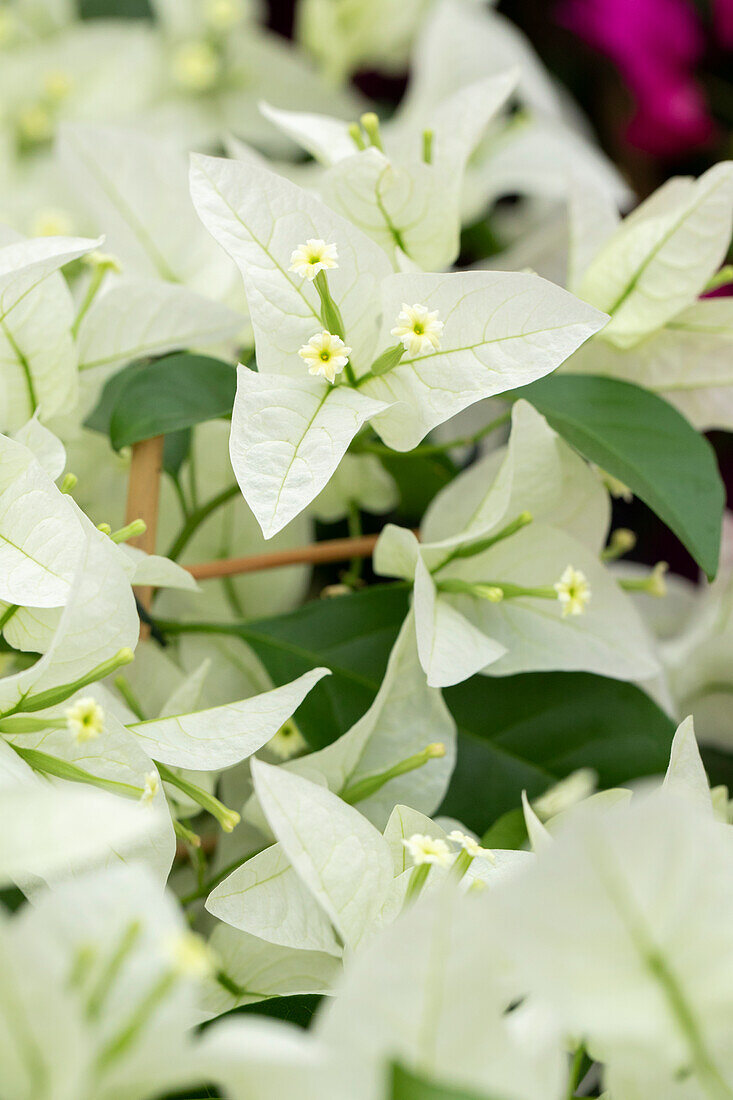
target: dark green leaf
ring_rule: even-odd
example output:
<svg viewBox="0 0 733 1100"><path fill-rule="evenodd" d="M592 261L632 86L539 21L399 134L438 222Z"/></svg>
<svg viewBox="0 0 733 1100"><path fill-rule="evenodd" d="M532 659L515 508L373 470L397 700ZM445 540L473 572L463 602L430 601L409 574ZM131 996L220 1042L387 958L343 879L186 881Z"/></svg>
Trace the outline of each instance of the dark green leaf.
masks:
<svg viewBox="0 0 733 1100"><path fill-rule="evenodd" d="M392 1072L391 1100L499 1100L495 1097L490 1097L486 1094L479 1094L431 1082L424 1078L416 1076L396 1063Z"/></svg>
<svg viewBox="0 0 733 1100"><path fill-rule="evenodd" d="M103 434L109 436L111 417L117 402L120 398L124 390L134 376L149 367L150 359L145 359L132 362L109 378L104 387L96 406L86 419L85 426Z"/></svg>
<svg viewBox="0 0 733 1100"><path fill-rule="evenodd" d="M381 463L396 482L400 493L400 505L397 511L398 518L412 525L420 522L429 504L437 493L449 483L458 472L458 468L447 455L437 454L429 456L395 452L395 454L380 456Z"/></svg>
<svg viewBox="0 0 733 1100"><path fill-rule="evenodd" d="M328 666L333 673L318 684L299 709L297 716L299 727L313 748L320 748L340 737L368 708L376 695L384 673L389 653L407 611L409 590L406 585L395 584L371 587L355 594L314 601L294 612L271 619L243 624L235 630L257 653L277 686L318 665Z"/></svg>
<svg viewBox="0 0 733 1100"><path fill-rule="evenodd" d="M711 579L717 571L725 493L712 446L674 407L657 395L625 381L588 375L554 374L516 392L532 403L573 447L615 477L621 480L669 526Z"/></svg>
<svg viewBox="0 0 733 1100"><path fill-rule="evenodd" d="M172 478L177 476L183 463L188 456L191 447L192 433L191 429L187 428L166 435L164 440L163 463L163 468Z"/></svg>
<svg viewBox="0 0 733 1100"><path fill-rule="evenodd" d="M143 369L133 373L119 391L112 407L109 424L110 441L116 449L156 436L179 431L208 420L226 417L231 414L236 388L236 372L229 363L209 357L184 353L170 355L152 362Z"/></svg>
<svg viewBox="0 0 733 1100"><path fill-rule="evenodd" d="M644 692L632 685L589 673L533 673L501 678L477 676L444 692L459 729L458 762L442 811L481 833L502 815L518 806L523 788L531 798L582 765L596 769L602 787L615 786L640 776L660 773L666 766L674 725ZM406 585L375 586L358 593L313 602L288 615L222 628L243 638L256 651L277 686L321 664L334 672L317 685L298 711L297 720L312 748L319 748L337 739L367 710L379 689L391 647L407 610L409 589Z"/></svg>
<svg viewBox="0 0 733 1100"><path fill-rule="evenodd" d="M514 850L522 848L527 838L527 830L523 811L520 806L501 815L483 835L482 844L487 847L495 849L510 849Z"/></svg>
<svg viewBox="0 0 733 1100"><path fill-rule="evenodd" d="M526 789L530 799L580 766L595 768L602 788L617 786L637 777L661 773L666 767L675 724L636 686L589 673L527 673L506 678L478 676L443 693L460 730L456 771L441 812L457 817L480 834L501 815L519 806L522 789Z"/></svg>
<svg viewBox="0 0 733 1100"><path fill-rule="evenodd" d="M285 1021L306 1029L310 1024L313 1016L323 998L319 995L313 994L300 994L280 997L276 997L237 1008L227 1015L243 1014L267 1016Z"/></svg>
<svg viewBox="0 0 733 1100"><path fill-rule="evenodd" d="M81 0L80 11L82 18L89 19L109 17L114 18L153 18L149 0Z"/></svg>

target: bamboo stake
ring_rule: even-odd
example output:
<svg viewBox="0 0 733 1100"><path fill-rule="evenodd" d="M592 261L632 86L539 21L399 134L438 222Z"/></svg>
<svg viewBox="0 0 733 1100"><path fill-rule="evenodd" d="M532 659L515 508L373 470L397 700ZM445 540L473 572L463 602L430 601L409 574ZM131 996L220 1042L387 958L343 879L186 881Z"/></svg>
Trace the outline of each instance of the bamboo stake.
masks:
<svg viewBox="0 0 733 1100"><path fill-rule="evenodd" d="M138 547L148 553L154 553L156 541L160 485L160 478L163 456L164 436L160 436L134 444L132 450L132 460L129 477L126 510L126 524L140 518L146 523L146 530L142 535L130 540L130 544ZM153 588L149 586L140 586L135 589L137 599L145 610L150 610L153 592ZM141 636L147 636L147 628L141 627Z"/></svg>
<svg viewBox="0 0 733 1100"><path fill-rule="evenodd" d="M277 551L249 556L194 564L184 567L197 579L206 579L232 576L278 568L296 564L319 564L343 561L358 557L363 558L371 556L378 538L377 534L355 538L345 538L328 540L287 550Z"/></svg>

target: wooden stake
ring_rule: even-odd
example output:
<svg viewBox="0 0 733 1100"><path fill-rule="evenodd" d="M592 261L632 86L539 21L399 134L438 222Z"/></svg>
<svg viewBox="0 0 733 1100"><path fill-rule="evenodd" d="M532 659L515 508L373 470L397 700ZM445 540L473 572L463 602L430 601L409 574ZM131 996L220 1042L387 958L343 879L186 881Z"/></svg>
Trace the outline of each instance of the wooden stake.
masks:
<svg viewBox="0 0 733 1100"><path fill-rule="evenodd" d="M194 564L185 567L197 579L219 578L284 567L295 564L319 564L349 560L356 557L363 558L371 555L377 542L377 534L355 538L346 538L330 540L291 549L236 558Z"/></svg>
<svg viewBox="0 0 733 1100"><path fill-rule="evenodd" d="M149 553L154 553L156 541L160 485L160 478L163 456L164 436L160 436L134 444L132 450L132 460L129 477L126 511L126 524L140 518L146 523L146 530L142 535L130 540L130 544L138 547ZM153 592L153 588L149 586L140 586L134 590L140 603L146 610L150 610ZM141 636L145 637L149 631L141 626Z"/></svg>

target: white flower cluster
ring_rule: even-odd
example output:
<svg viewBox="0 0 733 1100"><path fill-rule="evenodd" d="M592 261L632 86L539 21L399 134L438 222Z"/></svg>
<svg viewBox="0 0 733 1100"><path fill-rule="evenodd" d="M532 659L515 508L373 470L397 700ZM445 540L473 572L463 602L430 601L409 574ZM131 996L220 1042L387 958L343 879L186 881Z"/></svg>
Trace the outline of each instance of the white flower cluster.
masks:
<svg viewBox="0 0 733 1100"><path fill-rule="evenodd" d="M154 1100L206 1091L233 1100L474 1100L733 1100L733 836L725 773L733 747L733 552L708 429L733 430L733 299L709 294L725 282L733 219L733 163L668 182L639 205L515 26L495 9L463 0L299 0L294 41L270 32L257 0L150 0L150 19L82 18L74 0L8 0L0 6L0 890L0 1097L4 1100ZM631 550L635 495L687 546L709 578L699 584L623 557ZM385 120L349 80L363 68L411 72L407 92ZM467 267L464 230L480 221L495 244ZM306 1031L262 1015L284 1016L322 997Z"/></svg>

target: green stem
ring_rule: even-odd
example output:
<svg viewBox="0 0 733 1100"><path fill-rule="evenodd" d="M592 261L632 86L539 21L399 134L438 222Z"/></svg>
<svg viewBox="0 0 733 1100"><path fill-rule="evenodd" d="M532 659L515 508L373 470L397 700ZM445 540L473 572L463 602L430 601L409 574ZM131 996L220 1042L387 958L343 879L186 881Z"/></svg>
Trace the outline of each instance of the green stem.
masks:
<svg viewBox="0 0 733 1100"><path fill-rule="evenodd" d="M191 444L188 457L189 487L191 502L194 509L198 508L198 490L196 470L195 448Z"/></svg>
<svg viewBox="0 0 733 1100"><path fill-rule="evenodd" d="M146 717L143 709L129 682L125 676L121 674L114 678L113 684L129 708L140 721L145 721Z"/></svg>
<svg viewBox="0 0 733 1100"><path fill-rule="evenodd" d="M101 286L107 272L108 266L104 264L100 264L93 269L86 293L71 328L72 336L76 339L80 327L83 320L94 300Z"/></svg>
<svg viewBox="0 0 733 1100"><path fill-rule="evenodd" d="M413 868L406 890L404 902L404 907L406 908L416 901L423 889L430 870L430 863L421 863Z"/></svg>
<svg viewBox="0 0 733 1100"><path fill-rule="evenodd" d="M113 657L102 663L80 678L68 684L49 689L36 695L29 694L21 699L14 707L3 713L0 717L7 717L18 712L31 712L45 709L63 702L77 691L91 683L99 681L118 669L134 660L134 652L128 647L123 647Z"/></svg>
<svg viewBox="0 0 733 1100"><path fill-rule="evenodd" d="M215 797L173 771L161 763L154 761L159 772L161 779L185 794L219 821L222 828L225 832L231 832L240 820L240 815L235 811L227 807Z"/></svg>
<svg viewBox="0 0 733 1100"><path fill-rule="evenodd" d="M429 129L424 130L422 135L423 143L422 150L424 163L428 164L432 164L432 153L434 134L433 130Z"/></svg>
<svg viewBox="0 0 733 1100"><path fill-rule="evenodd" d="M173 824L176 837L195 849L200 850L201 846L201 840L200 836L183 824L180 820L174 819Z"/></svg>
<svg viewBox="0 0 733 1100"><path fill-rule="evenodd" d="M13 750L37 772L74 782L91 785L115 794L135 797L139 799L143 793L143 788L133 785L96 776L73 764L38 750L22 747L12 742L8 742Z"/></svg>
<svg viewBox="0 0 733 1100"><path fill-rule="evenodd" d="M361 514L357 503L349 500L347 518L349 538L359 538L362 534L362 529ZM342 577L343 582L351 587L357 587L361 580L363 565L363 560L357 557L351 559L348 570Z"/></svg>
<svg viewBox="0 0 733 1100"><path fill-rule="evenodd" d="M464 876L468 870L474 858L464 847L458 854L451 868L451 875L455 881L460 881Z"/></svg>
<svg viewBox="0 0 733 1100"><path fill-rule="evenodd" d="M450 562L456 559L474 557L502 541L510 537L532 522L533 516L526 511L519 514L519 516L494 535L454 549L444 560L430 570L433 575Z"/></svg>
<svg viewBox="0 0 733 1100"><path fill-rule="evenodd" d="M353 805L366 799L376 793L388 782L393 779L422 767L431 760L445 757L445 746L441 743L435 743L427 746L424 750L405 759L381 773L363 778L352 785L344 787L339 796L346 803Z"/></svg>
<svg viewBox="0 0 733 1100"><path fill-rule="evenodd" d="M585 1050L582 1044L576 1050L573 1059L570 1070L566 1095L566 1100L574 1100L576 1089L581 1081L581 1073L585 1058Z"/></svg>
<svg viewBox="0 0 733 1100"><path fill-rule="evenodd" d="M477 598L482 598L497 603L504 599L524 597L557 600L558 595L553 586L525 587L506 582L488 580L490 581L471 582L456 578L446 578L437 582L437 590L453 594L467 595Z"/></svg>
<svg viewBox="0 0 733 1100"><path fill-rule="evenodd" d="M207 519L210 514L240 493L239 485L235 483L223 490L212 498L189 513L181 529L168 550L166 556L176 562L199 526Z"/></svg>
<svg viewBox="0 0 733 1100"><path fill-rule="evenodd" d="M184 522L189 518L191 511L179 478L176 474L169 473L181 510Z"/></svg>

